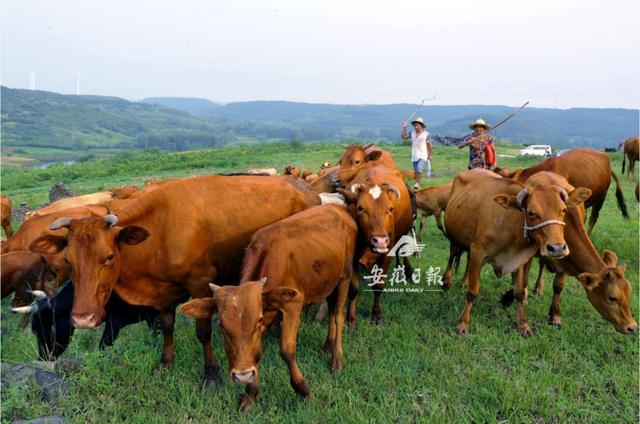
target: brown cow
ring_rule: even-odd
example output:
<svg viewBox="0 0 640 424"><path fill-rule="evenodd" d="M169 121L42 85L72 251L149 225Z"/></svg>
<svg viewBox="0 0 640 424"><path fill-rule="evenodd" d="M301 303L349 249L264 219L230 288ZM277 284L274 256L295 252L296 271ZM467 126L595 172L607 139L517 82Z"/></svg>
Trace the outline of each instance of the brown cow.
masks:
<svg viewBox="0 0 640 424"><path fill-rule="evenodd" d="M161 365L170 366L174 360L173 333L176 304L186 296L197 298L210 295L208 283L218 281L237 281L243 254L252 234L261 227L320 203L318 195L300 191L289 177L268 178L256 176L204 176L166 183L143 197L116 216L108 214L105 218L59 219L52 227L69 227L67 237L45 236L31 243L31 251L53 253L63 251L72 268L72 277L75 289L73 308L71 314L73 325L78 328L94 328L104 320L105 306L112 289L127 303L152 307L159 310L165 330ZM196 334L203 347L206 385L216 385L218 378L218 365L211 348L211 320L199 318L196 322Z"/></svg>
<svg viewBox="0 0 640 424"><path fill-rule="evenodd" d="M571 186L589 188L592 194L585 203L586 208L593 207L589 222L589 234L595 225L604 202L611 182L612 176L616 183L616 197L618 205L625 219L629 218L621 187L618 178L612 170L609 156L605 153L585 148L577 148L557 157L551 157L536 165L531 167L510 172L506 169L495 169L499 174L512 179L523 184L531 176L542 171L550 171L565 177Z"/></svg>
<svg viewBox="0 0 640 424"><path fill-rule="evenodd" d="M62 267L62 269L54 270L47 264L44 255L40 255L24 250L2 254L0 257L1 285L1 295L2 299L8 297L11 293L15 293L14 297L11 304L11 310L15 312L20 312L20 308L24 308L32 303L34 296L29 292L32 290L44 291L49 297L55 295L55 290L46 285L47 282L56 278L61 273L68 272L63 261L57 265ZM29 315L24 315L20 326L23 328L28 324Z"/></svg>
<svg viewBox="0 0 640 424"><path fill-rule="evenodd" d="M69 197L61 199L35 211L28 212L25 216L25 221L36 216L41 216L71 208L104 203L113 200L115 197L113 193L109 191L103 191L80 196Z"/></svg>
<svg viewBox="0 0 640 424"><path fill-rule="evenodd" d="M470 321L470 311L479 293L480 273L484 263L490 263L499 277L512 273L515 297L518 302L517 328L523 336L529 336L531 332L524 310L524 288L522 266L529 261L539 249L541 255L559 258L570 254L563 237L564 217L567 205L577 205L589 197L590 189L578 188L569 193L560 186L529 187L482 169L475 169L460 173L455 177L445 219L446 232L450 242L450 255L444 279L444 288L451 286L451 266L462 251L468 251L468 282L465 307L459 319L456 329L459 335L467 334Z"/></svg>
<svg viewBox="0 0 640 424"><path fill-rule="evenodd" d="M425 221L430 216L435 216L437 227L444 232L441 215L445 211L451 192L452 183L446 185L434 186L422 189L416 192L416 205L419 212L421 212L421 217L419 223L420 225L417 234L418 241L422 241L422 232Z"/></svg>
<svg viewBox="0 0 640 424"><path fill-rule="evenodd" d="M359 229L360 243L363 247L358 254L358 262L369 272L381 269L385 275L395 254L399 257L398 252L390 251L401 238L411 230L413 223L413 214L409 192L398 170L379 165L372 168L364 168L357 174L348 190L339 189L340 193L344 196L347 203L353 205ZM384 278L380 282L376 282L372 287L374 292L374 302L371 319L373 323L378 324L382 321L381 310L381 296L384 286ZM351 299L349 306L349 325L353 328L355 324L355 316L356 310L355 299ZM407 258L403 257L405 273L409 273L410 267Z"/></svg>
<svg viewBox="0 0 640 424"><path fill-rule="evenodd" d="M634 175L635 162L639 160L640 140L640 136L635 136L629 138L623 142L619 146L619 150L622 146L623 153L622 172L623 176L625 172L625 162L628 157L629 163L628 175L631 179Z"/></svg>
<svg viewBox="0 0 640 424"><path fill-rule="evenodd" d="M582 284L588 299L606 320L614 324L617 331L627 334L636 332L638 327L631 310L629 303L631 292L631 285L625 277L625 267L617 265L617 256L613 252L606 250L601 258L585 230L583 225L585 214L583 206L569 207L566 213L564 234L565 240L570 250L571 254L561 259L542 258L541 260L551 270L556 273L553 284L553 300L549 312L550 324L561 327L560 304L560 298L567 276L570 275L577 278ZM569 192L574 189L565 179L555 174L540 173L533 176L527 182L527 186L536 186L554 184L562 187ZM502 300L505 306L513 302L513 291L506 293ZM531 260L524 268L524 276L528 275Z"/></svg>
<svg viewBox="0 0 640 424"><path fill-rule="evenodd" d="M112 188L105 190L106 191L113 193L114 197L118 199L125 199L131 196L131 195L139 190L137 187L133 186L122 186L124 187Z"/></svg>
<svg viewBox="0 0 640 424"><path fill-rule="evenodd" d="M331 355L330 368L338 370L342 369L342 332L344 321L344 304L348 294L353 272L353 258L357 234L357 227L351 215L341 206L325 205L308 209L263 228L255 233L245 256L240 286L213 287L215 300L211 298L191 300L181 307L181 312L200 318L210 316L216 309L222 326L230 374L233 382L246 384L246 393L240 400L240 410L246 410L255 402L258 392L259 377L258 364L262 354L261 336L277 316L281 316L280 352L289 369L291 386L305 399L310 395L310 389L298 367L296 356L297 333L303 306L328 299L330 312L327 338L323 349ZM261 277L262 282L254 282Z"/></svg>
<svg viewBox="0 0 640 424"><path fill-rule="evenodd" d="M4 195L0 195L0 214L1 224L8 239L10 237L13 235L13 230L11 226L12 214L12 207L10 199Z"/></svg>
<svg viewBox="0 0 640 424"><path fill-rule="evenodd" d="M277 170L276 168L252 168L247 171L248 174L263 175L275 176L278 175Z"/></svg>
<svg viewBox="0 0 640 424"><path fill-rule="evenodd" d="M292 165L288 165L285 169L283 175L291 175L297 178L301 177L301 172L299 168Z"/></svg>

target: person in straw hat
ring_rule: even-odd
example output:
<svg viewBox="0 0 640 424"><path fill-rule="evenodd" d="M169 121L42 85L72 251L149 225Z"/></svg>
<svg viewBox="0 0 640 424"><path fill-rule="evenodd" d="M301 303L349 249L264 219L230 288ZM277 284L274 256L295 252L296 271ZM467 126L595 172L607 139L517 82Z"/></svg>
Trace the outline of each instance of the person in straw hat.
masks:
<svg viewBox="0 0 640 424"><path fill-rule="evenodd" d="M480 168L489 169L494 163L487 163L485 148L489 145L493 144L493 136L484 133L492 127L482 119L478 119L475 121L468 125L474 131L457 147L462 148L469 146L470 150L468 169Z"/></svg>
<svg viewBox="0 0 640 424"><path fill-rule="evenodd" d="M413 188L416 192L420 187L423 172L426 164L427 178L431 176L431 169L432 147L430 135L426 130L426 126L422 117L419 117L411 122L414 129L410 134L407 131L408 121L402 122L402 131L401 135L402 139L412 139L412 159L415 176L415 183Z"/></svg>

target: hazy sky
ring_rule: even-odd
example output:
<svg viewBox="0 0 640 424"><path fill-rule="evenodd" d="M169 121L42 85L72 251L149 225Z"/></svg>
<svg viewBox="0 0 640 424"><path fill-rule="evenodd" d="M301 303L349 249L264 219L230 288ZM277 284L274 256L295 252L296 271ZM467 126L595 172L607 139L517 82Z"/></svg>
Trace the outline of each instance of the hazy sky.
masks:
<svg viewBox="0 0 640 424"><path fill-rule="evenodd" d="M640 4L639 0L587 0L433 1L429 0L373 1L243 1L140 1L2 0L1 83L11 87L28 88L28 69L36 69L36 88L74 94L76 66L84 77L81 82L81 93L119 96L134 100L152 96L200 97L222 102L265 99L337 103L375 103L414 102L437 93L437 104L519 104L528 99L537 107L639 107L640 34L639 30Z"/></svg>

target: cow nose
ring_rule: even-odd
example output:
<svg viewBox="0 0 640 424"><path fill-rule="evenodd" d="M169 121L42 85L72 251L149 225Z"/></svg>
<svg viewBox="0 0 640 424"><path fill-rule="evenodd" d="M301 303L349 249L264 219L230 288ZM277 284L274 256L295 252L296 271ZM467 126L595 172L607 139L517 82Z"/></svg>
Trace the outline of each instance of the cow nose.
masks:
<svg viewBox="0 0 640 424"><path fill-rule="evenodd" d="M638 332L638 328L637 324L635 324L627 327L626 332L629 334L635 334Z"/></svg>
<svg viewBox="0 0 640 424"><path fill-rule="evenodd" d="M231 374L233 379L234 383L243 384L247 384L252 383L256 375L256 368L252 366L252 368L245 370L240 371L236 370L232 370Z"/></svg>
<svg viewBox="0 0 640 424"><path fill-rule="evenodd" d="M547 244L546 247L549 256L556 257L563 256L567 255L568 252L566 252L568 246L564 243L555 243L553 244Z"/></svg>
<svg viewBox="0 0 640 424"><path fill-rule="evenodd" d="M388 249L389 243L389 237L387 236L372 236L371 239L371 243L374 248L381 249Z"/></svg>
<svg viewBox="0 0 640 424"><path fill-rule="evenodd" d="M86 313L84 314L73 314L71 319L72 323L75 328L94 328L98 325L98 321L95 313Z"/></svg>

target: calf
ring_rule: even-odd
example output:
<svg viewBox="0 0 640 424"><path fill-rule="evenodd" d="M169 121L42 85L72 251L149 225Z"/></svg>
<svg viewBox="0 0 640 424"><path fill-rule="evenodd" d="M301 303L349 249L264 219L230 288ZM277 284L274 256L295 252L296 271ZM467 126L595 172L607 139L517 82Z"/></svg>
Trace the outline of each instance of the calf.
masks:
<svg viewBox="0 0 640 424"><path fill-rule="evenodd" d="M564 239L564 219L567 206L580 205L590 194L590 189L578 188L570 192L558 185L525 186L510 179L500 177L488 171L478 169L460 173L455 177L445 219L446 232L450 242L450 255L445 274L444 288L451 286L451 267L454 260L463 251L468 251L468 283L465 307L459 319L456 329L459 335L467 334L470 321L470 311L479 293L480 273L484 264L490 263L499 277L512 273L515 297L518 302L517 326L522 336L529 336L531 332L524 309L523 265L539 251L542 256L561 258L569 254L569 250Z"/></svg>
<svg viewBox="0 0 640 424"><path fill-rule="evenodd" d="M69 197L61 199L54 202L49 205L32 212L28 212L25 216L25 220L31 219L36 216L41 216L65 210L66 209L75 208L90 205L95 205L107 202L112 200L117 197L110 191L102 191L94 193L80 196Z"/></svg>
<svg viewBox="0 0 640 424"><path fill-rule="evenodd" d="M43 360L55 360L67 349L74 331L74 327L71 323L71 312L73 304L74 290L73 285L69 282L53 297L38 300L32 307L32 322L31 326L33 333L37 336L39 357ZM159 326L158 321L159 312L152 308L132 305L125 302L113 292L106 306L105 326L100 343L100 349L113 345L121 329L131 324L145 321L150 328L154 330Z"/></svg>
<svg viewBox="0 0 640 424"><path fill-rule="evenodd" d="M415 195L417 208L421 213L420 224L417 237L418 241L422 241L422 232L425 221L430 216L435 216L437 227L444 233L444 229L441 216L443 211L445 211L451 192L452 183L447 185L435 186L419 190Z"/></svg>
<svg viewBox="0 0 640 424"><path fill-rule="evenodd" d="M278 315L282 317L280 344L281 355L289 369L291 386L305 399L310 395L310 389L298 367L296 356L296 341L302 307L327 299L330 311L327 337L324 350L331 353L331 369L342 369L342 332L344 321L344 305L353 276L353 258L358 227L345 208L337 205L322 205L296 214L263 228L255 233L245 255L240 286L212 286L214 297L194 299L181 306L182 313L199 318L209 317L217 310L223 335L232 381L246 385L246 393L240 400L240 410L247 410L257 399L259 380L258 366L262 353L262 335Z"/></svg>

